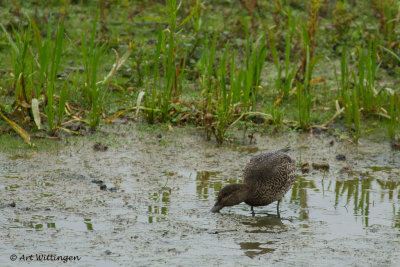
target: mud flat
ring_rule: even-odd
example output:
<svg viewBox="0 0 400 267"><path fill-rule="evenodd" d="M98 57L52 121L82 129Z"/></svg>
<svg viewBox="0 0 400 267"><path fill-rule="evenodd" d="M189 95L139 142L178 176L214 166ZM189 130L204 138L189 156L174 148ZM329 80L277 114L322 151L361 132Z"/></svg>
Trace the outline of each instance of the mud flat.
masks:
<svg viewBox="0 0 400 267"><path fill-rule="evenodd" d="M134 124L110 126L104 130L104 136L69 138L49 151L17 151L13 154L0 152L0 266L55 264L50 261L45 262L20 260L22 255L51 254L62 256L79 256L81 260L69 261L71 265L98 266L129 265L141 266L188 265L258 266L268 264L280 266L346 266L400 266L400 152L392 152L389 146L378 141L364 140L357 146L322 135L285 134L280 136L256 136L256 144L218 146L213 142L208 142L195 130L176 129L172 132L143 131ZM241 180L241 171L252 155L261 151L289 146L293 149L289 154L295 159L298 166L298 179L281 203L281 219L276 216L276 204L255 209L256 215L252 218L249 206L243 204L222 210L220 214L210 213L216 194L223 185ZM107 144L107 149L93 149L98 141ZM302 172L301 165L309 163L308 172ZM14 253L18 257L15 263L9 259ZM323 164L329 168L314 168Z"/></svg>

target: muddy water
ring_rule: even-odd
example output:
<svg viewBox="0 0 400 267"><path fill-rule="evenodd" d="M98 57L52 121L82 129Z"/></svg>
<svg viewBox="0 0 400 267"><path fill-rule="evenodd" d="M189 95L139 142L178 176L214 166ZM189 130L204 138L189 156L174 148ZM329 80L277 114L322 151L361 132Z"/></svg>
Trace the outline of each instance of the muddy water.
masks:
<svg viewBox="0 0 400 267"><path fill-rule="evenodd" d="M29 263L20 256L34 254L55 254L61 256L80 256L80 260L70 261L70 265L99 266L128 265L140 266L157 265L191 265L258 266L267 264L305 266L344 266L400 266L400 154L389 149L386 144L365 140L357 147L344 141L338 142L332 137L289 134L277 137L257 137L257 143L252 145L220 146L204 141L199 132L180 129L157 136L158 132L146 132L136 129L135 125L117 125L107 129L103 137L71 138L53 151L36 153L21 151L13 155L0 153L0 266L12 266ZM306 162L310 163L310 172L303 174L299 166L297 181L281 202L281 218L276 215L276 204L257 208L254 218L245 204L221 210L221 214L212 214L210 210L221 187L229 183L241 182L241 171L252 155L266 150L284 147L288 145L294 149L290 153L299 165ZM106 152L95 152L92 145L99 140L110 146ZM314 170L311 163L329 163L329 170ZM338 154L345 155L346 161L336 160ZM13 253L18 257L15 263L9 259ZM103 182L104 191L100 189L99 179ZM29 262L38 265L45 262Z"/></svg>

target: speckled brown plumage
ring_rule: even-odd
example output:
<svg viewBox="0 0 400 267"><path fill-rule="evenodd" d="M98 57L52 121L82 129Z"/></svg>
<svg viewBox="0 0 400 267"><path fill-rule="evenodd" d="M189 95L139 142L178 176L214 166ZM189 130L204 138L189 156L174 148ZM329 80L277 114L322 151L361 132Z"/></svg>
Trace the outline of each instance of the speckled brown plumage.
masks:
<svg viewBox="0 0 400 267"><path fill-rule="evenodd" d="M290 188L293 184L296 178L295 171L295 161L290 158L286 153L288 149L279 150L262 153L252 158L244 169L243 174L244 179L242 184L227 185L219 191L218 199L211 211L216 212L224 207L236 205L242 202L244 202L252 207L255 206L265 206L275 201L279 201ZM279 212L279 202L278 203L278 214Z"/></svg>

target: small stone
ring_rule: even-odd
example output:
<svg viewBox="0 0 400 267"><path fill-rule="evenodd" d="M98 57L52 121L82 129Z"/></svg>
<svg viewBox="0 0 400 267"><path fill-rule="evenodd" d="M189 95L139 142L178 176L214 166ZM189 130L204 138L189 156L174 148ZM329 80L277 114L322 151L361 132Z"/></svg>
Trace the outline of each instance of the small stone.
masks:
<svg viewBox="0 0 400 267"><path fill-rule="evenodd" d="M103 183L100 187L100 190L106 190L107 188L108 187L104 184Z"/></svg>

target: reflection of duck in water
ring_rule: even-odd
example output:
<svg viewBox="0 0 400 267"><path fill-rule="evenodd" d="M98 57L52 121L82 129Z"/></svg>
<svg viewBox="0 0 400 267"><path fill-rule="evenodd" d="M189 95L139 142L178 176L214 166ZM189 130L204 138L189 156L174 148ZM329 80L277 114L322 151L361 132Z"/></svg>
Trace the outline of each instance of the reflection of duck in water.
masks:
<svg viewBox="0 0 400 267"><path fill-rule="evenodd" d="M294 183L295 179L295 161L290 158L285 152L290 150L286 148L280 150L263 153L252 158L245 168L243 172L244 179L242 184L230 184L221 189L218 195L218 198L214 206L211 210L213 212L217 212L224 207L237 205L243 202L251 206L251 209L254 214L253 206L264 206L278 200L277 208L277 212L279 216L279 204L281 199Z"/></svg>

